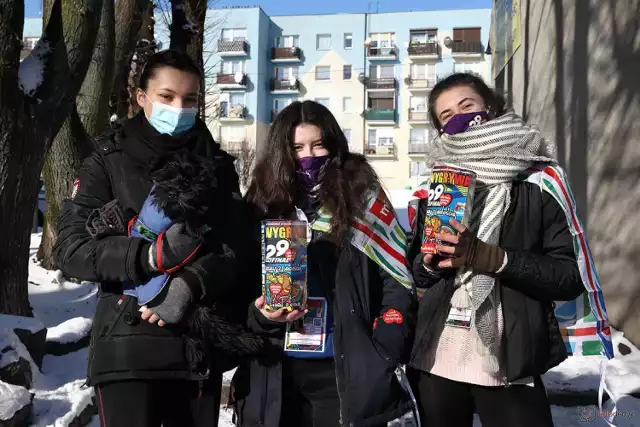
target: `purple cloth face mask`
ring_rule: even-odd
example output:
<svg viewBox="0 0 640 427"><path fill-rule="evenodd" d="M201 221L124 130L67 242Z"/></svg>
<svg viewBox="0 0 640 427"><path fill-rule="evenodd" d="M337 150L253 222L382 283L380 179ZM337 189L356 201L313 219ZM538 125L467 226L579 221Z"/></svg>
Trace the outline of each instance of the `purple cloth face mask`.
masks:
<svg viewBox="0 0 640 427"><path fill-rule="evenodd" d="M489 120L489 114L485 111L476 112L459 114L454 115L443 127L442 129L446 134L453 135L467 131L471 127L477 126Z"/></svg>
<svg viewBox="0 0 640 427"><path fill-rule="evenodd" d="M320 172L322 168L327 162L330 156L326 155L324 156L312 156L301 158L296 160L296 168L297 176L303 188L307 191L311 191L318 183Z"/></svg>

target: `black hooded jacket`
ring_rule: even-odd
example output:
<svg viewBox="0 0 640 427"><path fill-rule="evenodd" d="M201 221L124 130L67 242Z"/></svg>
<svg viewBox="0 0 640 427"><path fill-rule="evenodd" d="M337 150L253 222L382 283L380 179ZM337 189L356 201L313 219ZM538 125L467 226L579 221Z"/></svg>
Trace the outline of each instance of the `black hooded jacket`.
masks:
<svg viewBox="0 0 640 427"><path fill-rule="evenodd" d="M210 355L207 366L195 368L186 355L193 344L188 337L188 321L162 328L141 319L137 299L122 294L122 283L126 281L144 282L148 277L144 267L146 240L127 237L126 233L95 238L87 231L87 220L93 212L115 199L120 203L125 223L138 214L153 185L150 175L149 166L172 151L183 150L213 159L215 164L216 207L208 213L207 224L211 227L196 258L178 273L195 291L198 304L184 318L194 317L198 327L211 329L217 326L206 324L212 311L222 315L231 323L244 324L245 319L240 315L260 290L246 287L252 283L242 279L242 266L246 254L248 212L239 192L238 178L233 163L234 158L219 148L203 122L198 120L193 129L176 138L155 132L142 113L123 124L121 128L99 139L97 150L85 160L77 178L73 196L62 204L58 228L58 237L54 252L59 267L66 276L100 283L99 301L93 323L88 372L89 382L93 384L111 380L168 378L179 379L203 378L208 370L219 371L231 368L234 363L224 354Z"/></svg>

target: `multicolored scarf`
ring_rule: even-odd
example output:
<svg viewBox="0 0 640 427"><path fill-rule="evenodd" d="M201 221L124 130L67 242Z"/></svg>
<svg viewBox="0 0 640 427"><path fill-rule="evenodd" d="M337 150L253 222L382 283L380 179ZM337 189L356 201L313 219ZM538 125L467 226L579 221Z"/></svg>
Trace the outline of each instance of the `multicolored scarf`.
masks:
<svg viewBox="0 0 640 427"><path fill-rule="evenodd" d="M369 190L366 196L366 209L362 218L354 218L350 228L349 237L350 243L365 254L391 275L396 280L412 292L415 292L413 278L407 263L406 255L407 251L407 241L405 232L398 222L397 215L386 194L378 183ZM311 226L312 229L324 232L330 232L332 215L325 209L321 208Z"/></svg>

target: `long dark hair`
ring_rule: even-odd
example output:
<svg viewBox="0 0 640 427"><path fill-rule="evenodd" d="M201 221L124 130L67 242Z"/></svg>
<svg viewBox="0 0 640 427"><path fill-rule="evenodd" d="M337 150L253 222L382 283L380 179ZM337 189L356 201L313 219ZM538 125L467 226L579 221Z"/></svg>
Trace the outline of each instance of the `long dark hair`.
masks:
<svg viewBox="0 0 640 427"><path fill-rule="evenodd" d="M341 246L353 217L361 217L364 213L365 196L367 191L378 179L375 172L362 155L349 152L347 139L332 113L324 106L313 101L296 101L281 111L272 124L266 142L266 146L256 164L247 194L247 200L259 210L261 215L275 218L287 216L293 212L297 197L300 195L300 188L296 181L296 155L293 144L296 127L301 124L316 125L320 130L324 147L328 150L330 159L324 170L324 176L319 192L320 203L332 213L332 235Z"/></svg>
<svg viewBox="0 0 640 427"><path fill-rule="evenodd" d="M466 86L470 88L479 95L481 96L489 113L493 118L498 117L504 114L506 102L503 96L491 89L484 81L481 77L471 73L455 73L436 83L429 96L428 105L429 113L432 125L440 132L442 126L435 111L435 102L442 93L454 87L461 86Z"/></svg>

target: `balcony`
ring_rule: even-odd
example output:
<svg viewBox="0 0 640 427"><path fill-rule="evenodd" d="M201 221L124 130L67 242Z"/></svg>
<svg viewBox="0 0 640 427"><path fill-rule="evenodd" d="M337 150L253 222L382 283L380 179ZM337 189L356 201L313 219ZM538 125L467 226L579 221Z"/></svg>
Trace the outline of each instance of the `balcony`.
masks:
<svg viewBox="0 0 640 427"><path fill-rule="evenodd" d="M366 78L366 86L367 90L395 90L397 87L397 82L395 78Z"/></svg>
<svg viewBox="0 0 640 427"><path fill-rule="evenodd" d="M272 93L285 94L295 94L299 93L300 89L300 83L297 77L292 80L290 79L284 80L280 80L275 78L271 79L270 88Z"/></svg>
<svg viewBox="0 0 640 427"><path fill-rule="evenodd" d="M408 111L408 121L412 123L428 123L429 121L429 116L427 111L416 111L410 108Z"/></svg>
<svg viewBox="0 0 640 427"><path fill-rule="evenodd" d="M395 124L396 120L396 109L381 109L371 108L364 111L364 119L370 124L391 125Z"/></svg>
<svg viewBox="0 0 640 427"><path fill-rule="evenodd" d="M223 141L223 148L228 152L232 154L237 153L235 154L240 153L249 149L249 145L247 141L245 140L240 141L236 141L230 140L232 141Z"/></svg>
<svg viewBox="0 0 640 427"><path fill-rule="evenodd" d="M426 154L429 150L431 146L430 142L423 140L410 140L408 147L408 155L422 155Z"/></svg>
<svg viewBox="0 0 640 427"><path fill-rule="evenodd" d="M424 91L432 89L437 83L437 78L432 78L416 77L418 78L410 77L405 78L405 83L409 90L416 91Z"/></svg>
<svg viewBox="0 0 640 427"><path fill-rule="evenodd" d="M452 57L457 58L477 58L482 56L483 50L481 42L454 41L451 46Z"/></svg>
<svg viewBox="0 0 640 427"><path fill-rule="evenodd" d="M301 48L297 47L278 48L274 47L271 53L272 62L301 62L302 53Z"/></svg>
<svg viewBox="0 0 640 427"><path fill-rule="evenodd" d="M242 73L236 73L234 74L218 74L216 77L216 84L219 89L246 89L247 83L247 76Z"/></svg>
<svg viewBox="0 0 640 427"><path fill-rule="evenodd" d="M223 102L220 108L219 121L222 122L234 122L245 121L248 119L248 115L246 107L244 105L238 104L230 106L225 102Z"/></svg>
<svg viewBox="0 0 640 427"><path fill-rule="evenodd" d="M395 144L392 139L390 139L383 141L378 141L374 140L368 142L365 148L365 155L369 157L388 158L395 158L397 150Z"/></svg>
<svg viewBox="0 0 640 427"><path fill-rule="evenodd" d="M397 49L395 45L390 46L383 47L371 46L367 46L367 57L371 60L380 60L378 61L387 60L397 60Z"/></svg>
<svg viewBox="0 0 640 427"><path fill-rule="evenodd" d="M221 57L237 57L246 56L249 50L247 41L242 39L237 40L218 40L218 55Z"/></svg>
<svg viewBox="0 0 640 427"><path fill-rule="evenodd" d="M439 58L440 54L440 48L438 43L432 42L427 42L425 43L411 43L407 48L407 52L410 59L435 59Z"/></svg>

